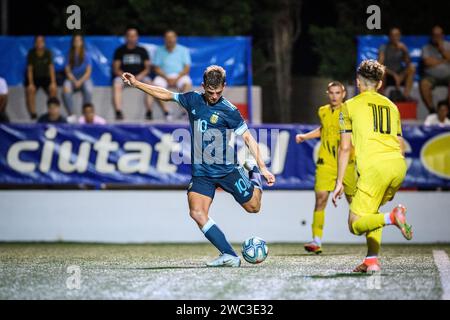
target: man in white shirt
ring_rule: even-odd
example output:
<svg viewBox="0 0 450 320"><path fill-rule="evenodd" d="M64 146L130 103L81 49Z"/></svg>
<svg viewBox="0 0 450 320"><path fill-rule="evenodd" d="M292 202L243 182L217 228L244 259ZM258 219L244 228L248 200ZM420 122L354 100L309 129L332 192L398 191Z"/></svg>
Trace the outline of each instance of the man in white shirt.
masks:
<svg viewBox="0 0 450 320"><path fill-rule="evenodd" d="M424 125L427 126L438 126L443 127L450 126L450 120L448 119L449 109L449 104L447 100L443 100L438 103L438 106L437 113L431 114L425 119Z"/></svg>

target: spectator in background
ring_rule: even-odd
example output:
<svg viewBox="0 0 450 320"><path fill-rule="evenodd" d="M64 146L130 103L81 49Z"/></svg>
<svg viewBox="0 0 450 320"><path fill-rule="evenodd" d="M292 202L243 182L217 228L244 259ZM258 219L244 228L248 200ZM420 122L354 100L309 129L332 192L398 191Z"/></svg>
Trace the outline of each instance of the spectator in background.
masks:
<svg viewBox="0 0 450 320"><path fill-rule="evenodd" d="M90 103L92 98L93 84L91 78L92 64L91 59L88 53L85 49L84 40L81 35L73 35L71 45L65 68L66 79L63 85L63 99L69 116L68 119L69 122L75 122L76 120L73 109L73 93L81 90L83 98L83 104Z"/></svg>
<svg viewBox="0 0 450 320"><path fill-rule="evenodd" d="M67 123L66 119L61 115L61 112L60 103L59 99L55 97L50 97L47 102L48 112L44 114L38 119L38 123Z"/></svg>
<svg viewBox="0 0 450 320"><path fill-rule="evenodd" d="M6 80L4 78L0 77L0 124L1 122L8 123L9 119L6 113L6 109L8 97L8 88Z"/></svg>
<svg viewBox="0 0 450 320"><path fill-rule="evenodd" d="M431 114L426 117L424 124L426 126L438 126L442 127L446 126L450 126L450 120L448 119L449 111L449 102L445 100L438 102L437 111L437 113Z"/></svg>
<svg viewBox="0 0 450 320"><path fill-rule="evenodd" d="M25 79L26 95L26 102L28 111L32 119L37 119L36 107L36 103L35 99L37 90L40 88L44 89L44 90L49 97L56 97L57 89L55 71L52 59L52 54L50 50L46 49L44 36L40 35L35 37L34 47L28 52L27 61L27 70Z"/></svg>
<svg viewBox="0 0 450 320"><path fill-rule="evenodd" d="M383 44L379 49L378 61L382 64L386 66L385 78L383 82L383 89L389 85L394 85L398 91L403 83L404 87L403 95L406 100L410 100L410 96L416 71L415 67L411 62L410 56L407 48L405 44L401 42L401 32L399 28L392 28L389 33L389 41L387 44Z"/></svg>
<svg viewBox="0 0 450 320"><path fill-rule="evenodd" d="M124 84L120 76L125 72L133 74L138 80L151 85L151 80L149 76L150 70L150 59L146 49L138 45L138 32L136 28L128 28L125 35L126 43L118 48L116 50L114 54L113 69L114 76L113 83L113 102L116 120L123 120L122 107L122 93ZM153 99L150 95L145 95L145 100L147 111L146 118L151 120Z"/></svg>
<svg viewBox="0 0 450 320"><path fill-rule="evenodd" d="M450 86L450 42L445 41L444 30L439 26L435 26L432 30L431 39L430 43L426 45L422 48L422 59L424 66L424 73L420 85L420 91L423 100L430 113L434 113L435 109L433 103L432 91L435 86L441 85Z"/></svg>
<svg viewBox="0 0 450 320"><path fill-rule="evenodd" d="M95 110L93 104L91 103L87 103L83 105L82 110L83 115L77 121L81 124L106 124L106 120L103 118L95 114Z"/></svg>
<svg viewBox="0 0 450 320"><path fill-rule="evenodd" d="M190 90L192 86L192 81L189 75L191 63L191 57L188 49L181 45L177 44L177 35L172 29L165 32L164 37L165 45L157 48L154 59L155 72L157 75L154 80L154 85L166 88L170 87L178 89L181 92L185 92ZM166 102L160 101L159 102L164 111L167 111Z"/></svg>

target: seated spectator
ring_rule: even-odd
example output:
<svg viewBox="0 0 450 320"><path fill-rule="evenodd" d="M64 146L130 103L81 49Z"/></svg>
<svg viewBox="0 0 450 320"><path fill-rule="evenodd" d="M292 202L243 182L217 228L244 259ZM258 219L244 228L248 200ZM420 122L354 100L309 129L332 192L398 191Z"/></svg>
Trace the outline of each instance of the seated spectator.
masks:
<svg viewBox="0 0 450 320"><path fill-rule="evenodd" d="M154 80L154 85L166 88L170 87L175 88L182 92L185 92L191 89L192 85L192 81L189 75L191 63L191 57L188 49L181 45L177 44L177 35L174 31L170 30L165 32L164 37L165 45L157 48L154 59L155 72L157 75ZM163 110L167 110L166 102L159 101L160 105L162 106Z"/></svg>
<svg viewBox="0 0 450 320"><path fill-rule="evenodd" d="M83 104L90 103L92 98L93 84L91 78L92 64L91 59L88 53L85 49L84 40L81 35L73 35L71 46L65 69L66 79L63 86L63 99L69 116L68 119L69 122L74 122L75 118L76 118L73 111L73 93L81 90L83 98Z"/></svg>
<svg viewBox="0 0 450 320"><path fill-rule="evenodd" d="M8 97L8 89L6 81L4 78L0 77L0 124L1 122L8 123L9 119L6 113L6 109Z"/></svg>
<svg viewBox="0 0 450 320"><path fill-rule="evenodd" d="M44 114L38 119L38 123L67 123L66 119L61 115L60 101L55 97L50 97L47 102L48 112Z"/></svg>
<svg viewBox="0 0 450 320"><path fill-rule="evenodd" d="M449 105L448 101L444 100L438 103L437 113L431 114L426 117L424 124L426 126L439 126L441 127L450 126L450 120L448 119L449 111Z"/></svg>
<svg viewBox="0 0 450 320"><path fill-rule="evenodd" d="M124 118L122 112L122 92L124 84L121 78L121 76L125 71L135 75L136 79L145 83L151 84L151 80L149 76L150 70L150 59L146 49L138 45L138 31L134 28L128 28L125 35L126 43L118 48L116 50L114 54L113 69L114 78L113 81L113 102L116 120L121 120ZM150 95L145 95L145 100L147 111L146 117L151 119L153 99Z"/></svg>
<svg viewBox="0 0 450 320"><path fill-rule="evenodd" d="M93 104L91 103L87 103L83 105L82 110L83 115L77 121L81 124L106 124L106 120L103 118L95 114L95 110Z"/></svg>
<svg viewBox="0 0 450 320"><path fill-rule="evenodd" d="M52 54L50 50L46 49L44 36L40 35L35 37L34 48L28 52L27 61L27 70L25 79L26 95L26 102L28 111L32 120L37 118L35 97L38 89L42 88L49 97L56 97L57 89L55 71L52 59Z"/></svg>
<svg viewBox="0 0 450 320"><path fill-rule="evenodd" d="M434 113L435 109L433 103L432 91L434 87L439 85L450 86L450 42L443 40L445 39L443 29L436 25L432 30L431 40L429 44L425 45L422 49L422 58L424 66L424 73L420 85L420 91L423 100L430 113Z"/></svg>
<svg viewBox="0 0 450 320"><path fill-rule="evenodd" d="M383 82L383 89L387 86L394 85L398 91L403 83L404 87L403 95L406 100L410 100L410 96L416 71L415 67L411 62L410 56L407 48L405 44L401 42L401 32L399 28L392 28L389 33L389 41L387 44L383 44L379 49L379 54L378 61L386 66L385 78Z"/></svg>

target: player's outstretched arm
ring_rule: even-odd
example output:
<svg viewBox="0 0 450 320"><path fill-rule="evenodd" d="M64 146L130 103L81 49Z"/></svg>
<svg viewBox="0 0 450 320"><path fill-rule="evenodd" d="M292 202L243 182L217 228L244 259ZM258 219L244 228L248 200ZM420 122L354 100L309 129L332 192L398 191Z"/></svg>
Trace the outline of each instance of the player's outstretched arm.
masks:
<svg viewBox="0 0 450 320"><path fill-rule="evenodd" d="M343 193L344 189L343 185L343 181L345 173L348 163L352 147L351 137L351 133L341 133L341 139L338 154L338 175L335 189L333 193L332 201L335 206L337 206L337 200L340 199Z"/></svg>
<svg viewBox="0 0 450 320"><path fill-rule="evenodd" d="M261 154L260 149L258 144L249 131L247 129L242 136L246 145L255 159L260 170L268 185L268 186L272 186L275 182L275 177L267 168L261 156Z"/></svg>
<svg viewBox="0 0 450 320"><path fill-rule="evenodd" d="M122 75L122 79L125 83L142 91L150 95L159 100L167 101L174 100L174 93L164 88L151 85L136 80L135 76L129 73L123 73Z"/></svg>
<svg viewBox="0 0 450 320"><path fill-rule="evenodd" d="M295 138L296 138L296 143L301 143L307 140L313 139L320 138L321 134L321 127L319 127L305 134L297 134Z"/></svg>

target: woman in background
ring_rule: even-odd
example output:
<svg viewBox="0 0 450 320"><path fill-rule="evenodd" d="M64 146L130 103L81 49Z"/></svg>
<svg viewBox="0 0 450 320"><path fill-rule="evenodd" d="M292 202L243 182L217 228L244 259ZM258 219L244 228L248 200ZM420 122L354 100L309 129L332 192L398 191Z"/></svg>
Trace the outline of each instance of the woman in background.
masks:
<svg viewBox="0 0 450 320"><path fill-rule="evenodd" d="M92 65L91 59L88 53L85 49L83 37L79 34L73 36L65 70L66 75L66 79L63 86L63 98L68 114L68 118L69 122L76 122L76 117L73 108L73 94L78 91L81 91L83 96L83 104L91 103L93 87L93 84L91 79Z"/></svg>

